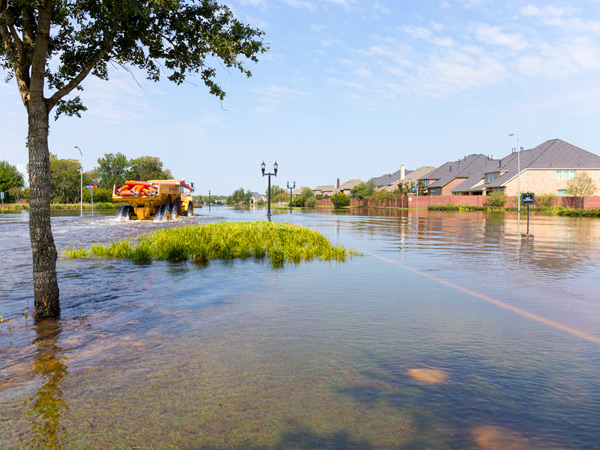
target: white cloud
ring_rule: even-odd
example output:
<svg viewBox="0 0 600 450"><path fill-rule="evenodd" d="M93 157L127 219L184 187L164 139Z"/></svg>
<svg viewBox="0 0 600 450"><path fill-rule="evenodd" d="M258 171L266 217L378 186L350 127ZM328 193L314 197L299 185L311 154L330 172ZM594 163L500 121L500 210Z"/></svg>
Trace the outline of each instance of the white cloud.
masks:
<svg viewBox="0 0 600 450"><path fill-rule="evenodd" d="M519 33L508 33L504 32L502 27L498 26L492 26L485 24L480 24L476 26L475 31L477 39L485 43L500 46L508 47L515 50L522 50L528 47L529 45L523 36Z"/></svg>
<svg viewBox="0 0 600 450"><path fill-rule="evenodd" d="M363 67L359 67L359 68L354 69L354 73L355 73L362 78L370 78L372 75L372 71Z"/></svg>
<svg viewBox="0 0 600 450"><path fill-rule="evenodd" d="M523 16L539 18L544 24L557 27L574 34L588 33L600 33L600 20L587 20L575 16L578 11L571 7L561 7L547 6L542 8L532 5L528 5L520 9Z"/></svg>
<svg viewBox="0 0 600 450"><path fill-rule="evenodd" d="M314 11L317 9L317 5L313 2L304 0L281 0L283 3L289 6L296 8L304 8L309 10Z"/></svg>

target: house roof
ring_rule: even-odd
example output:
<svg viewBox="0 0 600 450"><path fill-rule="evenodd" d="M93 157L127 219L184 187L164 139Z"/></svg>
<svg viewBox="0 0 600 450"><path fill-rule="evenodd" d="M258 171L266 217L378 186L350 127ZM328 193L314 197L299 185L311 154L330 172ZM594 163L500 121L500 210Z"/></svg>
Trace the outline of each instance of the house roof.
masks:
<svg viewBox="0 0 600 450"><path fill-rule="evenodd" d="M422 166L417 169L413 171L406 171L410 173L404 177L406 178L403 180L399 179L382 188L391 191L395 190L401 182L411 182L416 183L420 179L425 178L428 174L436 169L434 166Z"/></svg>
<svg viewBox="0 0 600 450"><path fill-rule="evenodd" d="M595 169L600 168L600 156L594 154L559 139L554 139L545 142L532 149L520 151L520 165L521 171L528 169ZM492 160L480 171L452 190L453 192L480 191L485 189L504 186L518 174L518 153L514 152L499 160ZM502 172L493 182L478 186L474 186L485 177L485 173Z"/></svg>
<svg viewBox="0 0 600 450"><path fill-rule="evenodd" d="M339 190L342 190L351 189L363 182L362 180L358 179L352 179L350 180L345 182L341 185L340 186Z"/></svg>
<svg viewBox="0 0 600 450"><path fill-rule="evenodd" d="M390 174L383 175L379 177L372 178L368 181L374 183L376 187L380 187L387 186L391 184L396 181L400 180L402 168L396 171ZM405 177L413 171L410 170L405 170Z"/></svg>
<svg viewBox="0 0 600 450"><path fill-rule="evenodd" d="M468 178L477 173L490 161L490 157L482 154L472 154L456 161L449 161L420 179L437 180L427 186L427 189L431 188L442 187L444 186L456 178Z"/></svg>
<svg viewBox="0 0 600 450"><path fill-rule="evenodd" d="M329 192L330 190L331 192L335 191L335 186L333 185L320 185L313 189L313 191Z"/></svg>
<svg viewBox="0 0 600 450"><path fill-rule="evenodd" d="M262 197L264 197L264 195L257 192L252 192L252 198L256 199L254 200L258 200Z"/></svg>
<svg viewBox="0 0 600 450"><path fill-rule="evenodd" d="M304 187L301 187L292 191L292 195L300 195L304 189L310 189L310 188L306 186L302 186Z"/></svg>

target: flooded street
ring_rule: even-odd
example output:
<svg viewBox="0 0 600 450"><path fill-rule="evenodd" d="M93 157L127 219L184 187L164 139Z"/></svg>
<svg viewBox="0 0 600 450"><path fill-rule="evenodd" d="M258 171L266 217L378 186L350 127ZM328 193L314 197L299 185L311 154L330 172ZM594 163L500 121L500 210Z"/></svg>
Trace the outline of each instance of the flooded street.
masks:
<svg viewBox="0 0 600 450"><path fill-rule="evenodd" d="M23 311L34 309L27 214L0 215L0 241L2 268L0 293L0 435L0 448L281 449L350 449L447 448L466 449L596 449L600 443L600 220L533 215L528 238L523 219L518 233L515 213L453 212L354 209L342 213L274 211L273 221L288 221L320 231L333 242L364 253L343 263L306 262L277 269L262 261L211 261L208 265L162 262L143 263L106 259L62 259L58 262L62 320L35 323ZM201 209L200 215L171 222L128 222L112 216L54 216L53 229L58 250L108 242L166 227L226 220L265 220L266 210L238 211L228 208Z"/></svg>

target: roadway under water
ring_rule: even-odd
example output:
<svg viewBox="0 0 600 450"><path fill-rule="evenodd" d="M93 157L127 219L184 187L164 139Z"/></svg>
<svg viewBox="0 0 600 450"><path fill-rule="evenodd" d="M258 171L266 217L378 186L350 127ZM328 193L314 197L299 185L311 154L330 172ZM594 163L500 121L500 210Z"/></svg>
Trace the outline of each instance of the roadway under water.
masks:
<svg viewBox="0 0 600 450"><path fill-rule="evenodd" d="M364 253L342 264L313 262L273 269L268 263L248 261L212 262L206 264L157 262L145 264L109 259L59 260L62 320L36 323L22 313L33 306L27 215L0 215L1 281L0 292L0 400L0 448L350 449L440 448L507 449L595 449L600 444L600 220L533 216L529 238L519 237L515 214L418 212L393 210L353 210L339 214L275 212L274 221L289 221L322 231L329 239ZM265 220L265 211L214 209L170 223L128 222L110 216L54 217L53 228L58 250L106 242L163 227L223 220Z"/></svg>

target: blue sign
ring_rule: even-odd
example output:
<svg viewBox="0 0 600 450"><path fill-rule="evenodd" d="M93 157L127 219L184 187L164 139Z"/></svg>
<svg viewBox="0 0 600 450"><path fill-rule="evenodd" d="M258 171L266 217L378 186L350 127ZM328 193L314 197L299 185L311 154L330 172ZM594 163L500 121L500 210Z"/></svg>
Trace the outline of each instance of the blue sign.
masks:
<svg viewBox="0 0 600 450"><path fill-rule="evenodd" d="M413 187L412 190L413 191L417 191L417 187Z"/></svg>

